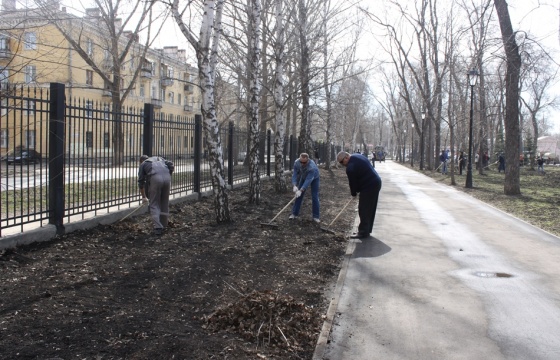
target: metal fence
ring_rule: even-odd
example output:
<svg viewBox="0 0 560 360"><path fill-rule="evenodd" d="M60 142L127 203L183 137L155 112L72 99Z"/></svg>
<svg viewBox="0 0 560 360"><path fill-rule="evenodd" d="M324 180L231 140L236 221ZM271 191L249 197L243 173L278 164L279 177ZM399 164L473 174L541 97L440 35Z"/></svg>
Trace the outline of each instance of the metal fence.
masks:
<svg viewBox="0 0 560 360"><path fill-rule="evenodd" d="M0 109L2 116L2 158L0 172L0 236L6 235L6 229L25 231L26 227L37 227L52 223L62 230L65 223L129 207L140 200L137 184L138 159L141 154L162 156L175 163L171 195L181 196L211 188L211 179L202 132L202 121L199 115L193 117L175 116L156 112L152 104L145 104L143 109L128 108L117 112L104 103L96 103L86 99L66 99L64 84L51 84L49 89L32 89L14 88L0 93ZM219 129L224 150L224 168L228 183L232 185L247 180L249 172L246 159L247 145L247 134L230 124ZM271 176L274 172L273 138L270 132L261 135L261 150L260 175ZM285 143L285 169L291 169L297 153L297 141L291 137Z"/></svg>

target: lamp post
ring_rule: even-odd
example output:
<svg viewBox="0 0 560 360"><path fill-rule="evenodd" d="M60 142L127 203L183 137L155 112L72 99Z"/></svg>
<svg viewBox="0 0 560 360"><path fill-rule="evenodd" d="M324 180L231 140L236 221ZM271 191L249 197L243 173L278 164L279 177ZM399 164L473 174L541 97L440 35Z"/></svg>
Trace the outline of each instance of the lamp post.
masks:
<svg viewBox="0 0 560 360"><path fill-rule="evenodd" d="M467 74L469 84L471 88L470 118L469 131L469 148L467 170L466 182L465 187L468 188L473 188L472 181L472 158L473 136L473 122L474 90L474 86L476 85L478 78L478 73L475 69L471 69Z"/></svg>
<svg viewBox="0 0 560 360"><path fill-rule="evenodd" d="M411 137L412 135L411 144L411 167L415 166L414 165L413 160L414 162L414 123L412 123L411 128L412 126L412 131Z"/></svg>
<svg viewBox="0 0 560 360"><path fill-rule="evenodd" d="M424 136L423 132L424 128L424 121L426 117L426 115L425 110L422 110L421 117L422 121L421 126L420 152L421 150L420 159L420 170L424 170Z"/></svg>

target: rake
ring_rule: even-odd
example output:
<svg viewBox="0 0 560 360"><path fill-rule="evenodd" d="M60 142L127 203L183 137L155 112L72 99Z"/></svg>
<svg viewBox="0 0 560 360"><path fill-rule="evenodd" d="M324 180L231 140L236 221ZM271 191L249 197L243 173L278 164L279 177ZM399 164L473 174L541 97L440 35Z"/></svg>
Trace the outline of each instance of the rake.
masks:
<svg viewBox="0 0 560 360"><path fill-rule="evenodd" d="M326 228L322 227L321 228L322 231L328 232L334 234L336 234L335 231L331 230L330 228L332 224L333 224L346 208L352 201L355 198L350 198L350 199L344 206L336 216L328 225Z"/></svg>
<svg viewBox="0 0 560 360"><path fill-rule="evenodd" d="M297 197L295 195L290 201L289 203L284 206L284 208L282 208L270 222L266 223L261 223L261 226L268 226L276 228L279 226L271 223L294 201Z"/></svg>
<svg viewBox="0 0 560 360"><path fill-rule="evenodd" d="M135 209L125 216L120 220L118 221L120 222L124 221L126 219L136 212L144 207L147 203L143 203L143 204Z"/></svg>

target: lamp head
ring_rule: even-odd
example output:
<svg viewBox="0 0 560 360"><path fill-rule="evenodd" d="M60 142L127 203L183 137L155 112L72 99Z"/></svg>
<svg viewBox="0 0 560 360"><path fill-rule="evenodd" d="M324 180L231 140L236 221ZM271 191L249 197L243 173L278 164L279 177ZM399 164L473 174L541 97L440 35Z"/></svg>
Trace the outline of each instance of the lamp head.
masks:
<svg viewBox="0 0 560 360"><path fill-rule="evenodd" d="M478 80L479 74L476 69L472 69L467 72L468 81L470 86L475 86Z"/></svg>

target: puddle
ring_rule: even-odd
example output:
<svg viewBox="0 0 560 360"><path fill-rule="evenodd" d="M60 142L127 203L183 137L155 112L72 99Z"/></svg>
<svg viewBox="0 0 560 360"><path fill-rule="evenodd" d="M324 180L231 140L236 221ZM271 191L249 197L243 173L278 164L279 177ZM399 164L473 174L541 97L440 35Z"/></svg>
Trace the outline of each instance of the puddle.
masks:
<svg viewBox="0 0 560 360"><path fill-rule="evenodd" d="M509 278L514 276L512 275L507 273L499 272L475 272L474 275L479 277L486 278Z"/></svg>

